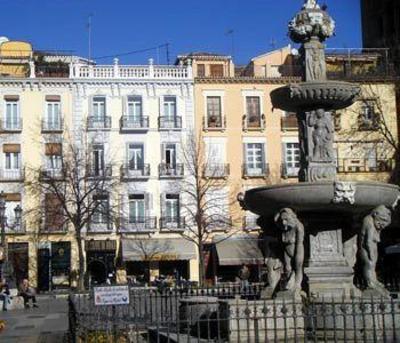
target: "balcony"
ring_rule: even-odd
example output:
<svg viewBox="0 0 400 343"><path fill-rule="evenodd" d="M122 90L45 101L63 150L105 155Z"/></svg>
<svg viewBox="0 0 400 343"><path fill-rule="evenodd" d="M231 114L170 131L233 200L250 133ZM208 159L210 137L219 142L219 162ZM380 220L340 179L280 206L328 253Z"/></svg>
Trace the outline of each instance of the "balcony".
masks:
<svg viewBox="0 0 400 343"><path fill-rule="evenodd" d="M297 119L296 114L292 113L291 114L281 117L281 130L284 131L293 131L298 130L298 123Z"/></svg>
<svg viewBox="0 0 400 343"><path fill-rule="evenodd" d="M0 169L0 182L20 182L24 181L25 176L23 167L19 169Z"/></svg>
<svg viewBox="0 0 400 343"><path fill-rule="evenodd" d="M15 224L15 219L11 219L10 223L5 225L5 233L8 235L21 235L26 233L26 225L24 222L16 223Z"/></svg>
<svg viewBox="0 0 400 343"><path fill-rule="evenodd" d="M113 225L111 221L112 220L108 220L105 218L103 218L97 221L93 219L88 223L87 232L90 233L108 233L113 231Z"/></svg>
<svg viewBox="0 0 400 343"><path fill-rule="evenodd" d="M213 231L226 231L233 227L232 218L229 216L225 216L221 214L211 214L207 219L206 226L206 230L210 232Z"/></svg>
<svg viewBox="0 0 400 343"><path fill-rule="evenodd" d="M182 117L178 116L172 117L160 116L159 119L159 130L181 130L182 128Z"/></svg>
<svg viewBox="0 0 400 343"><path fill-rule="evenodd" d="M245 114L243 117L243 123L242 123L244 132L245 131L253 131L264 130L265 128L265 115L263 114L259 116L249 116Z"/></svg>
<svg viewBox="0 0 400 343"><path fill-rule="evenodd" d="M224 131L226 128L226 117L224 116L220 116L222 117L204 117L203 120L203 130L207 132L208 131Z"/></svg>
<svg viewBox="0 0 400 343"><path fill-rule="evenodd" d="M160 220L160 229L166 231L180 231L184 230L185 226L185 218L183 217L161 217Z"/></svg>
<svg viewBox="0 0 400 343"><path fill-rule="evenodd" d="M206 178L226 178L229 176L230 172L230 165L228 164L216 164L210 163L212 164L208 164L204 167L203 176Z"/></svg>
<svg viewBox="0 0 400 343"><path fill-rule="evenodd" d="M87 129L90 130L107 130L111 129L111 116L98 117L94 116L89 116L87 119Z"/></svg>
<svg viewBox="0 0 400 343"><path fill-rule="evenodd" d="M242 226L243 230L248 231L252 231L259 230L261 229L259 225L257 223L258 217L254 216L244 216L242 222Z"/></svg>
<svg viewBox="0 0 400 343"><path fill-rule="evenodd" d="M23 127L23 123L22 118L18 118L16 121L12 121L2 120L0 123L0 129L2 132L9 133L17 133L21 132Z"/></svg>
<svg viewBox="0 0 400 343"><path fill-rule="evenodd" d="M368 173L389 172L393 171L395 164L394 159L373 159L348 158L344 159L337 159L337 173Z"/></svg>
<svg viewBox="0 0 400 343"><path fill-rule="evenodd" d="M87 171L87 176L90 178L108 178L112 176L112 167L111 165L107 165L103 168L97 168L89 167Z"/></svg>
<svg viewBox="0 0 400 343"><path fill-rule="evenodd" d="M44 181L49 180L63 180L64 178L64 174L63 169L60 169L44 168L40 170L40 179Z"/></svg>
<svg viewBox="0 0 400 343"><path fill-rule="evenodd" d="M265 178L269 176L269 165L267 164L263 164L259 163L261 164L243 164L242 168L243 178Z"/></svg>
<svg viewBox="0 0 400 343"><path fill-rule="evenodd" d="M147 217L139 217L127 218L129 219L124 218L121 224L121 226L119 230L120 233L127 233L125 234L133 233L154 232L157 228L157 218L155 217L149 217L145 216Z"/></svg>
<svg viewBox="0 0 400 343"><path fill-rule="evenodd" d="M184 176L184 165L182 164L171 164L161 163L159 166L159 177L162 178L180 178Z"/></svg>
<svg viewBox="0 0 400 343"><path fill-rule="evenodd" d="M52 219L49 215L48 217L44 216L43 221L42 227L40 229L40 233L45 234L53 234L67 233L68 229L68 225L67 224L64 220L64 215L60 215L62 216L59 221L58 224L56 219Z"/></svg>
<svg viewBox="0 0 400 343"><path fill-rule="evenodd" d="M298 175L300 167L295 167L291 166L286 163L283 163L281 166L281 177L284 178L293 178L298 177Z"/></svg>
<svg viewBox="0 0 400 343"><path fill-rule="evenodd" d="M58 133L63 131L63 119L61 118L57 121L48 121L47 119L43 119L41 123L41 129L42 133Z"/></svg>
<svg viewBox="0 0 400 343"><path fill-rule="evenodd" d="M121 166L121 180L125 181L134 180L148 179L150 176L150 164L144 164L141 166L132 166L128 163Z"/></svg>
<svg viewBox="0 0 400 343"><path fill-rule="evenodd" d="M139 118L134 118L130 116L122 116L120 120L120 131L123 132L135 132L148 131L149 127L149 117L147 116L143 116Z"/></svg>

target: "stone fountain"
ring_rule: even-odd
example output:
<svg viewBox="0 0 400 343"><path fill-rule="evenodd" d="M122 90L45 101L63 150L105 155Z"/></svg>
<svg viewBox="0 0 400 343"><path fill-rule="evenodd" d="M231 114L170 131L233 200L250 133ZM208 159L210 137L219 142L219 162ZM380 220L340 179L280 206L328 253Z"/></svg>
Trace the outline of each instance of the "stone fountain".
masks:
<svg viewBox="0 0 400 343"><path fill-rule="evenodd" d="M270 237L276 237L279 244L277 251L269 251L266 255L266 265L269 275L270 284L263 297L288 295L293 296L307 295L314 298L362 296L363 292L354 286L354 268L357 258L361 267L361 276L366 286L365 293L387 296L385 289L376 279L377 246L381 230L390 225L392 211L400 194L398 186L384 183L353 181L340 181L337 176L333 144L334 140L334 128L332 111L347 108L355 102L360 93L359 86L352 83L327 80L324 41L334 34L335 24L324 8L320 7L315 0L306 0L302 8L289 23L289 36L296 43L301 43L300 54L303 65L303 82L290 84L272 91L271 97L274 108L296 113L299 127L300 159L299 183L277 185L257 188L247 191L240 201L243 207L259 215L264 239L268 242Z"/></svg>

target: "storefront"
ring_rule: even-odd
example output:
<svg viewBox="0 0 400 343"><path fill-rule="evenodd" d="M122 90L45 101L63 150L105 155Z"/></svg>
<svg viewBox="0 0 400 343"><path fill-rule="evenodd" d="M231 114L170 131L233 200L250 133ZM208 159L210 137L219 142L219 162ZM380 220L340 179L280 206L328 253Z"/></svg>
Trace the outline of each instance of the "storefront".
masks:
<svg viewBox="0 0 400 343"><path fill-rule="evenodd" d="M181 238L175 238L155 239L122 239L122 257L126 267L128 276L132 279L144 282L149 282L160 276L176 278L182 278L187 280L191 278L190 260L196 260L196 250L193 243Z"/></svg>
<svg viewBox="0 0 400 343"><path fill-rule="evenodd" d="M40 244L38 251L38 291L46 291L58 289L66 289L70 287L71 252L71 242L46 242Z"/></svg>
<svg viewBox="0 0 400 343"><path fill-rule="evenodd" d="M86 259L87 267L87 285L91 286L106 283L108 277L111 282L115 274L116 240L90 240L85 242Z"/></svg>
<svg viewBox="0 0 400 343"><path fill-rule="evenodd" d="M28 243L8 243L8 259L13 268L13 272L15 276L15 285L9 287L17 286L21 283L23 279L28 279L28 271L29 266L28 261L29 261L28 248Z"/></svg>
<svg viewBox="0 0 400 343"><path fill-rule="evenodd" d="M211 255L211 263L214 264L217 279L221 282L234 282L238 280L239 271L242 265L247 265L251 272L250 281L257 282L260 280L261 268L264 262L264 258L260 248L258 238L248 235L241 235L227 238L222 236L214 238L214 249Z"/></svg>

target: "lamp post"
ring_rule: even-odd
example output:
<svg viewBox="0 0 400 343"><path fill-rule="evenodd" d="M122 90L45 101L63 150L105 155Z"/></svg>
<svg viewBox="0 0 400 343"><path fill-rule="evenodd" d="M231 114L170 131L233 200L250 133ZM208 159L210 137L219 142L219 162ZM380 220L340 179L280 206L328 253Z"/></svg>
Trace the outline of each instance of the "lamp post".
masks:
<svg viewBox="0 0 400 343"><path fill-rule="evenodd" d="M5 276L6 269L6 265L8 261L8 256L6 240L5 229L5 207L6 209L5 202L5 197L3 191L0 194L0 215L1 235L1 245L3 252L2 272L1 275L3 279Z"/></svg>

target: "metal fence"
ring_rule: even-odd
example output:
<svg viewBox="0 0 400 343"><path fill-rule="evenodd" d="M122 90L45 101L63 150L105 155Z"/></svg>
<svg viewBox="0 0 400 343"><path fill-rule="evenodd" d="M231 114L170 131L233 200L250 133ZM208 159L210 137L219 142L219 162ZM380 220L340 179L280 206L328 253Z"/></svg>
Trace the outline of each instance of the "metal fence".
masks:
<svg viewBox="0 0 400 343"><path fill-rule="evenodd" d="M302 300L298 298L279 298L272 300L265 300L260 297L260 285L248 287L191 288L130 288L130 305L110 306L95 306L92 293L70 295L69 301L69 321L71 342L218 342L378 342L400 342L400 302L388 297L346 298Z"/></svg>

